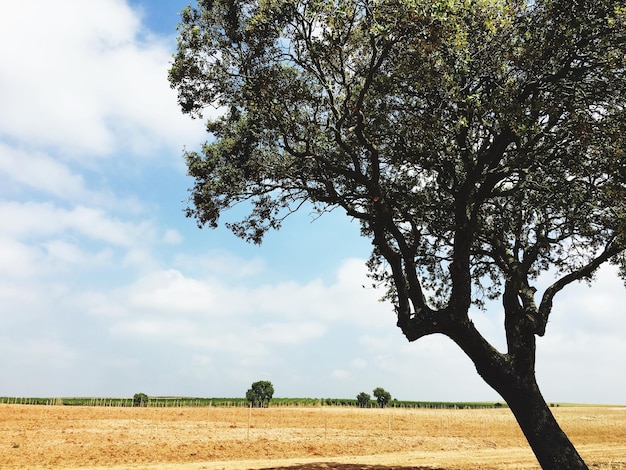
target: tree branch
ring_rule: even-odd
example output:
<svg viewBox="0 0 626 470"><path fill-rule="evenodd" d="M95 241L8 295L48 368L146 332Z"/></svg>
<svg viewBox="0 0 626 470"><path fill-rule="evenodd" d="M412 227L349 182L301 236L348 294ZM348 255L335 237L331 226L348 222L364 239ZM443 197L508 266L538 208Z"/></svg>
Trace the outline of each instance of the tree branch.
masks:
<svg viewBox="0 0 626 470"><path fill-rule="evenodd" d="M626 249L626 245L616 240L611 240L602 253L584 266L564 276L547 288L543 295L540 303L538 312L541 319L543 328L536 334L543 336L553 304L553 300L556 294L569 284L589 277L605 262L617 254Z"/></svg>

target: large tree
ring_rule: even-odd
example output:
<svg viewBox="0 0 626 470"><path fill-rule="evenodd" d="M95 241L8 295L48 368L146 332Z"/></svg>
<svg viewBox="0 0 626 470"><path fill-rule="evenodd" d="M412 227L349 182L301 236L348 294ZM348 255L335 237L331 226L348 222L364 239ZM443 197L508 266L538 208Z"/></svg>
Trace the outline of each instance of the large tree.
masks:
<svg viewBox="0 0 626 470"><path fill-rule="evenodd" d="M184 112L200 117L208 106L222 110L221 116L206 123L211 139L201 150L186 152L189 173L195 181L187 214L202 225L216 226L221 212L243 201L250 205L248 216L228 226L240 237L259 244L268 229L277 229L289 214L306 204L322 212L339 208L361 224L363 235L373 239L370 274L396 306L397 324L410 342L434 333L446 335L470 357L481 377L507 401L543 469L587 468L553 417L534 379L536 337L544 335L555 296L570 283L589 280L603 263L616 263L626 273L625 35L626 11L625 1L487 0L203 0L184 10L170 80ZM472 305L499 298L504 309L507 352L496 350L479 332L467 314ZM537 291L539 275L547 273L555 276L547 288Z"/></svg>

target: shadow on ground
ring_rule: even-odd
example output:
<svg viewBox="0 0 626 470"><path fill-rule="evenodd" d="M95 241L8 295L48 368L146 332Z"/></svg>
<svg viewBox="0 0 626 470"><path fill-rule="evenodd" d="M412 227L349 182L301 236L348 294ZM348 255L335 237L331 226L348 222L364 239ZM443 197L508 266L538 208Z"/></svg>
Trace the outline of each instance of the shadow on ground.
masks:
<svg viewBox="0 0 626 470"><path fill-rule="evenodd" d="M317 462L292 466L270 467L259 470L445 470L442 468L437 467L413 466L401 466L395 465L391 466L379 465L350 464L330 462Z"/></svg>

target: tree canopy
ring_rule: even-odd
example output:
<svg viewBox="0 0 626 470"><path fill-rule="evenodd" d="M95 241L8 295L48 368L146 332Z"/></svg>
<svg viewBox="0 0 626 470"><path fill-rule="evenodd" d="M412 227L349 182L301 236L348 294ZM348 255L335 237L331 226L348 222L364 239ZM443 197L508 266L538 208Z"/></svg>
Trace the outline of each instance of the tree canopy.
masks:
<svg viewBox="0 0 626 470"><path fill-rule="evenodd" d="M148 404L149 398L147 394L143 393L135 393L133 397L133 406L136 407L147 406Z"/></svg>
<svg viewBox="0 0 626 470"><path fill-rule="evenodd" d="M224 115L206 126L216 140L198 152L187 152L189 172L196 180L188 215L214 227L222 211L246 200L254 207L247 218L230 226L237 235L258 243L269 228L278 228L286 216L307 200L323 212L339 206L362 223L364 234L376 240L372 271L389 284L402 316L447 305L453 299L464 304L501 293L505 276L522 285L550 267L580 278L589 276L581 270L608 259L623 263L625 222L624 201L624 10L614 1L587 2L453 1L346 1L330 2L279 0L252 2L228 1L199 1L200 8L184 10L178 54L169 75L185 112L199 116L208 105L224 109ZM474 288L453 279L452 265L462 263L470 265ZM537 331L544 329L549 305L560 284L546 294Z"/></svg>
<svg viewBox="0 0 626 470"><path fill-rule="evenodd" d="M373 390L373 394L376 399L378 404L380 408L384 408L388 403L391 399L391 394L387 391L380 387L378 387Z"/></svg>
<svg viewBox="0 0 626 470"><path fill-rule="evenodd" d="M357 396L356 398L358 407L363 408L369 407L371 396L365 392L360 392Z"/></svg>
<svg viewBox="0 0 626 470"><path fill-rule="evenodd" d="M265 381L263 380L252 383L251 387L246 393L246 399L250 402L251 406L258 407L263 407L268 406L272 398L274 393L274 389L273 384L269 381Z"/></svg>
<svg viewBox="0 0 626 470"><path fill-rule="evenodd" d="M542 464L558 457L543 457L519 409L540 396L534 380L535 336L544 336L555 295L572 282L591 279L600 265L614 262L626 276L626 119L624 108L626 93L626 5L625 1L483 0L201 0L182 12L178 48L169 76L184 112L200 117L208 106L222 110L221 116L206 123L211 139L201 150L185 152L190 175L195 181L187 214L202 225L216 226L223 211L245 201L251 206L248 216L229 226L237 236L259 244L268 230L279 228L288 215L306 203L322 212L339 209L360 222L363 235L373 240L373 252L368 264L374 283L383 286L396 309L399 327L410 341L438 332L453 339L475 363L479 374L507 400ZM508 352L498 352L478 332L468 316L469 307L497 297L503 301ZM537 292L537 278L546 272L557 276L542 292Z"/></svg>

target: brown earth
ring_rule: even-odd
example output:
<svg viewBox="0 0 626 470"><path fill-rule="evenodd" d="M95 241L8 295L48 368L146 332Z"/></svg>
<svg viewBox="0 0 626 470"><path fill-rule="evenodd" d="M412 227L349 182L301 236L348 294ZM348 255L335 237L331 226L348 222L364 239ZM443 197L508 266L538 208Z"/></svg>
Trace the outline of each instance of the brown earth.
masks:
<svg viewBox="0 0 626 470"><path fill-rule="evenodd" d="M11 405L2 404L0 408L0 469L46 469L221 470L265 469L341 470L394 470L539 469L538 465L508 409L457 410L407 409L363 409L330 407L249 409L245 408L138 408ZM626 469L626 407L558 407L553 409L558 420L592 469Z"/></svg>

